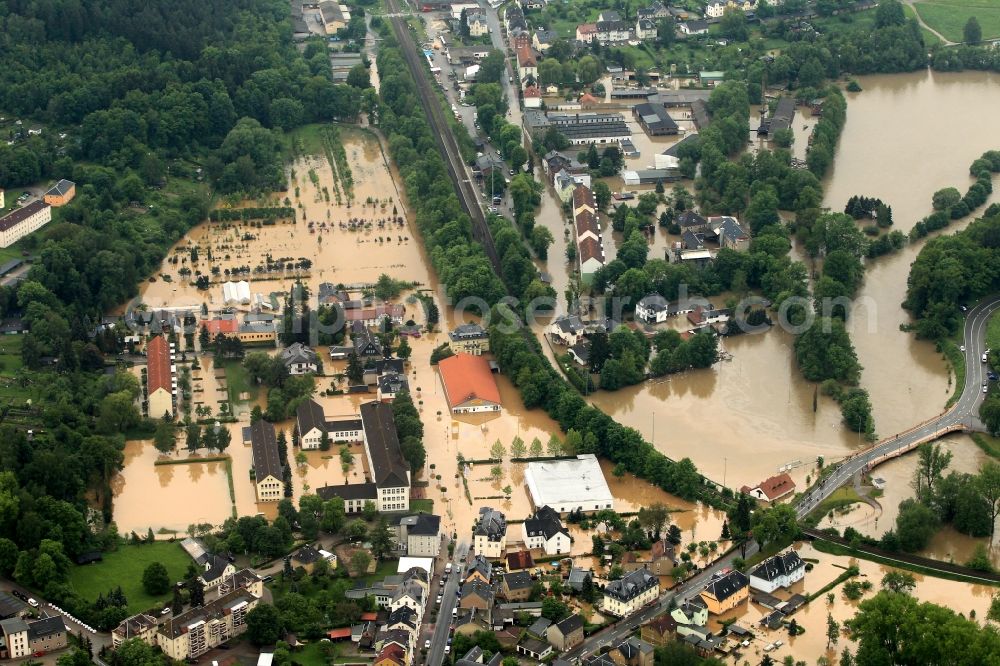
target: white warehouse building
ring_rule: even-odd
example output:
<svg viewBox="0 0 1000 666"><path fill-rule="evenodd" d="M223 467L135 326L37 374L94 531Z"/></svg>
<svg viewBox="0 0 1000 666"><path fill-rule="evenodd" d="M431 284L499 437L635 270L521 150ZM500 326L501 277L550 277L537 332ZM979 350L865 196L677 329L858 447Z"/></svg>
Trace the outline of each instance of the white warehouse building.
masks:
<svg viewBox="0 0 1000 666"><path fill-rule="evenodd" d="M532 462L528 464L524 477L530 493L533 505L536 509L547 505L560 514L578 510L588 512L614 508L614 500L597 458L594 454L582 454L573 459Z"/></svg>

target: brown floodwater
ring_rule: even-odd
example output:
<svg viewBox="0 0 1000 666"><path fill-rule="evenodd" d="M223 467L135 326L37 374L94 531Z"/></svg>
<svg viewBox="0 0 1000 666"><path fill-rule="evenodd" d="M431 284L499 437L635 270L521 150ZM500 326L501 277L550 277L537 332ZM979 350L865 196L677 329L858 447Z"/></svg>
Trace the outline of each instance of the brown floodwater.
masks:
<svg viewBox="0 0 1000 666"><path fill-rule="evenodd" d="M315 268L301 277L315 292L320 282L367 283L383 271L395 278L413 281L430 290L440 304L444 330L462 322L444 301L421 242L416 241L405 202L394 185L395 173L382 158L377 141L362 133L344 132L346 150L354 178L354 206L336 205L333 193L333 172L323 158L303 158L291 165L289 193L293 206L302 206L296 223L262 228L199 224L171 252L186 257L192 244L199 246L200 269L207 272L216 261L222 267L235 266L265 255L310 258ZM505 376L496 376L504 407L501 414L450 416L438 373L429 363L433 349L448 339L441 331L409 339L413 351L407 370L414 399L424 422L428 467L415 478L429 481L428 488L415 488L415 496L434 500L436 510L444 515L447 528L466 530L482 506L493 505L505 511L511 519L525 518L531 510L523 475L523 465L509 463L511 441L520 436L528 445L536 437L545 445L559 427L542 410L525 410L519 393ZM176 471L199 466L157 467L163 499L152 512L142 502L156 452L151 446L132 441L129 446L146 452L146 456L130 455L116 485L116 516L122 529L168 526L180 530L192 522L220 523L230 515L232 505L223 468L219 489L225 496L204 501L201 485L190 486L193 475ZM722 514L707 507L687 503L633 477L615 478L608 468L607 477L622 511L634 511L656 501L673 508L672 519L684 530L684 539L713 540L721 533ZM325 484L361 481L366 470L361 446L352 446L353 462L344 473L338 450L306 452L304 463L291 451L294 499ZM240 422L229 425L233 442L227 452L232 462L236 511L241 515L276 515L276 503L257 503L249 472L252 462L250 447L242 444L241 428L248 423L251 403L240 401L235 413ZM183 264L164 263L158 273L172 274L173 282L159 281L143 284L143 300L217 308L222 292L218 286L201 293L176 272ZM201 369L193 371L194 403L212 406L214 414L229 395L224 371L203 356ZM344 373L346 362L325 362L326 377L317 379L318 400L329 417L356 414L361 403L375 396L324 395L338 373ZM406 219L403 229L392 229L393 241L378 243L376 237L389 234L376 228L354 231L340 229L339 221L361 216L376 217L389 214L395 205ZM466 477L472 502L467 501L456 461L460 452L466 459L487 459L492 444L499 440L508 451L499 482L491 478L489 466L473 466ZM252 281L252 291L265 293L289 288L294 274ZM310 234L303 218L307 220L330 220L325 231ZM589 536L580 534L573 552L587 552L590 546ZM407 313L421 321L417 307L404 295ZM290 435L294 423L289 420L275 425ZM279 203L285 196L277 194L261 202ZM362 205L369 196L380 201L376 207ZM265 391L260 390L256 404L266 404ZM548 211L558 216L558 206L550 202ZM509 484L512 490L508 500L502 489ZM552 257L564 257L564 244ZM243 241L243 233L256 235ZM326 186L330 201L322 193Z"/></svg>
<svg viewBox="0 0 1000 666"><path fill-rule="evenodd" d="M838 406L821 396L817 412L812 412L814 385L803 380L795 366L791 337L775 329L765 334L725 340L722 345L734 358L703 371L692 372L610 393L599 393L589 399L620 421L638 429L671 457L689 456L707 476L734 486L754 482L795 461L806 463L792 472L796 481L804 480L810 463L820 454L830 461L865 444L841 425ZM968 165L983 151L1000 145L1000 126L988 121L989 111L1000 103L1000 77L984 74L945 75L922 72L913 74L860 78L864 93L849 94L847 121L832 171L826 179L825 205L840 211L853 193L881 197L892 206L897 228L906 231L930 210L930 195L948 184L964 189L969 184ZM870 390L878 432L887 436L941 411L951 390L945 362L932 346L898 329L909 318L902 308L909 266L921 247L920 242L895 255L870 262L859 298L861 305L850 319L851 334L864 370L861 384ZM796 156L804 146L812 118L800 107L795 118ZM967 132L968 126L982 127L980 133ZM898 169L886 168L891 164L908 165Z"/></svg>

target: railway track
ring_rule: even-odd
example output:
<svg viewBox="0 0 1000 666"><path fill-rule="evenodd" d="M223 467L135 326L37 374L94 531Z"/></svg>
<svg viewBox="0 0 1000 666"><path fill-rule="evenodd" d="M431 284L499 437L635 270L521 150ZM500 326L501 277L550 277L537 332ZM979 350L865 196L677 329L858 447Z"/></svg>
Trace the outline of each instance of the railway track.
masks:
<svg viewBox="0 0 1000 666"><path fill-rule="evenodd" d="M478 192L471 179L452 131L445 117L440 100L434 90L434 84L427 75L422 56L418 51L409 27L400 8L400 0L386 0L386 12L414 82L423 109L434 134L436 143L445 159L450 176L454 184L462 206L471 219L473 236L482 246L496 273L503 283L499 257L487 224Z"/></svg>

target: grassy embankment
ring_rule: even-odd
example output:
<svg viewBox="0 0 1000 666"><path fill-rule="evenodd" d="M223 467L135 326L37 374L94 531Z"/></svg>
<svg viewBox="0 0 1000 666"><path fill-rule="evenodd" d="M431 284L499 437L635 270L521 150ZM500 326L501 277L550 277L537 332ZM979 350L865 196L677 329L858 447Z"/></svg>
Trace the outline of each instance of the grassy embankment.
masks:
<svg viewBox="0 0 1000 666"><path fill-rule="evenodd" d="M142 578L145 568L154 562L161 562L166 568L172 581L181 580L192 561L177 542L161 542L148 544L121 546L116 552L104 553L102 562L81 566L75 566L70 569L69 582L72 589L84 598L93 601L100 594L106 594L112 587L121 586L127 599L129 611L133 613L142 612L161 605L170 599L170 594L152 597L143 590Z"/></svg>
<svg viewBox="0 0 1000 666"><path fill-rule="evenodd" d="M963 29L969 18L975 17L980 25L982 32L982 38L986 40L1000 37L1000 0L934 0L930 2L919 2L915 4L916 11L926 24L951 41L963 42Z"/></svg>
<svg viewBox="0 0 1000 666"><path fill-rule="evenodd" d="M1000 586L1000 584L985 579L973 578L929 568L894 559L873 554L819 539L812 542L815 549L828 554L865 559L898 569L906 570L923 575L966 583L975 583L996 586Z"/></svg>

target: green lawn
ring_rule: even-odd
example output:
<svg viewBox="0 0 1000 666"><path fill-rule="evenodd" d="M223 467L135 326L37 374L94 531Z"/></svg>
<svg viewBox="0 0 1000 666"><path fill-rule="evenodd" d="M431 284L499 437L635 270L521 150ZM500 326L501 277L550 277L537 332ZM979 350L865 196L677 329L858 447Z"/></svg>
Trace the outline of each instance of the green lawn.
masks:
<svg viewBox="0 0 1000 666"><path fill-rule="evenodd" d="M0 402L5 403L9 401L22 403L31 397L30 386L21 386L14 381L18 371L23 365L21 357L21 349L23 342L23 336L17 335L5 336L0 336Z"/></svg>
<svg viewBox="0 0 1000 666"><path fill-rule="evenodd" d="M288 157L289 161L299 155L324 155L323 130L330 125L317 123L302 126L286 134Z"/></svg>
<svg viewBox="0 0 1000 666"><path fill-rule="evenodd" d="M104 554L103 562L82 566L74 566L70 571L70 586L86 600L95 600L99 594L105 594L110 588L120 585L129 603L129 611L133 613L142 612L161 605L165 601L170 599L170 594L154 597L147 594L142 585L142 575L147 565L158 561L167 568L171 581L181 580L192 561L177 542L156 542L151 544L122 546L116 552Z"/></svg>
<svg viewBox="0 0 1000 666"><path fill-rule="evenodd" d="M983 40L1000 37L1000 0L935 0L931 2L918 2L915 6L919 14L927 24L952 41L959 42L963 41L963 28L969 18L975 16L981 27Z"/></svg>
<svg viewBox="0 0 1000 666"><path fill-rule="evenodd" d="M921 26L920 28L923 36L925 45L929 48L940 44L941 40L931 31ZM904 12L907 18L917 18L917 15L914 9L911 5L903 5Z"/></svg>
<svg viewBox="0 0 1000 666"><path fill-rule="evenodd" d="M16 188L14 189L6 190L5 194L4 207L0 209L0 213L5 214L14 208L18 205L17 200L20 195L27 191L23 188Z"/></svg>
<svg viewBox="0 0 1000 666"><path fill-rule="evenodd" d="M229 400L232 406L240 402L240 394L245 393L249 394L250 401L256 399L258 387L251 380L249 375L239 360L233 360L225 362L226 377Z"/></svg>
<svg viewBox="0 0 1000 666"><path fill-rule="evenodd" d="M430 499L410 499L410 510L415 512L424 513L433 513L434 500Z"/></svg>

